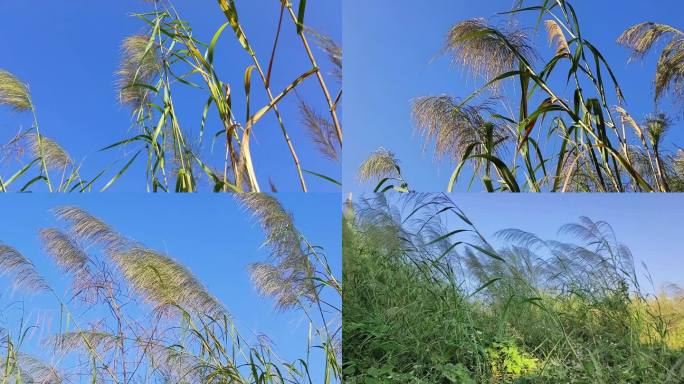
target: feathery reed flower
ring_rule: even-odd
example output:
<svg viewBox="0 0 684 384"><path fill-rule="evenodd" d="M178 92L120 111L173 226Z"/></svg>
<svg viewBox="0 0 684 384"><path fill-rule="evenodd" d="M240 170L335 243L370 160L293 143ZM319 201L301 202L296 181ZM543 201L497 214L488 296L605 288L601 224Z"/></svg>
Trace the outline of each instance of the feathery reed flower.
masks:
<svg viewBox="0 0 684 384"><path fill-rule="evenodd" d="M394 178L399 177L399 162L396 158L394 153L383 148L379 148L372 154L368 157L360 167L357 176L360 181L364 181L378 180L389 177Z"/></svg>
<svg viewBox="0 0 684 384"><path fill-rule="evenodd" d="M561 28L557 22L553 20L547 20L544 24L547 31L547 37L550 44L556 46L556 55L569 55L570 52L567 40Z"/></svg>
<svg viewBox="0 0 684 384"><path fill-rule="evenodd" d="M292 217L273 196L261 193L244 193L236 196L240 203L255 216L265 233L267 239L266 243L271 249L271 263L255 263L250 266L252 280L263 296L276 298L276 308L283 310L288 309L298 304L301 298L312 300L315 296L315 288L312 278L314 271L307 254L302 248L302 236L295 226Z"/></svg>
<svg viewBox="0 0 684 384"><path fill-rule="evenodd" d="M238 201L250 212L253 214L266 234L267 239L266 243L272 250L271 254L274 259L279 260L287 259L294 252L301 252L301 235L294 225L291 214L284 210L282 206L275 197L261 193L244 193L237 195Z"/></svg>
<svg viewBox="0 0 684 384"><path fill-rule="evenodd" d="M66 273L75 273L83 270L88 262L88 257L82 249L77 245L75 241L66 234L60 230L55 228L46 228L39 231L40 238L46 251Z"/></svg>
<svg viewBox="0 0 684 384"><path fill-rule="evenodd" d="M659 39L667 34L673 36L661 53L657 64L655 82L655 99L658 100L662 98L667 90L670 89L675 96L680 97L684 96L684 33L672 26L650 22L643 22L630 27L621 34L618 39L618 43L632 50L632 59L642 59L652 48Z"/></svg>
<svg viewBox="0 0 684 384"><path fill-rule="evenodd" d="M621 34L618 39L618 43L632 50L632 57L638 59L643 58L650 50L657 41L663 36L669 33L678 33L679 31L675 28L668 25L653 23L655 22L643 22L630 27Z"/></svg>
<svg viewBox="0 0 684 384"><path fill-rule="evenodd" d="M339 159L336 143L336 133L334 125L328 120L318 114L307 104L303 102L300 102L300 110L303 116L303 124L308 128L309 134L312 139L317 146L320 153L331 160L338 161Z"/></svg>
<svg viewBox="0 0 684 384"><path fill-rule="evenodd" d="M16 372L14 380L10 379L10 383L30 383L53 384L60 384L64 382L60 374L56 368L33 356L22 352L17 352L11 356ZM0 369L5 370L6 357L0 361Z"/></svg>
<svg viewBox="0 0 684 384"><path fill-rule="evenodd" d="M111 256L132 289L138 293L144 300L155 306L155 311L164 315L171 315L179 309L186 311L192 311L211 316L226 313L221 303L209 293L199 280L195 278L189 270L169 257L149 249L137 248L113 253Z"/></svg>
<svg viewBox="0 0 684 384"><path fill-rule="evenodd" d="M13 275L13 283L15 287L22 288L35 293L43 292L49 290L49 286L42 276L38 272L32 262L15 249L9 246L0 244L0 276L5 275Z"/></svg>
<svg viewBox="0 0 684 384"><path fill-rule="evenodd" d="M684 178L684 150L680 149L679 149L675 155L673 160L675 173L676 172L683 180Z"/></svg>
<svg viewBox="0 0 684 384"><path fill-rule="evenodd" d="M659 114L647 116L646 121L644 125L646 127L646 131L651 142L652 146L657 147L660 143L663 137L670 127L672 123L670 118L666 115L660 112Z"/></svg>
<svg viewBox="0 0 684 384"><path fill-rule="evenodd" d="M109 251L124 247L132 243L123 237L108 225L99 219L76 207L71 206L59 207L54 212L58 219L62 220L70 224L70 229L76 238L85 243L99 244Z"/></svg>
<svg viewBox="0 0 684 384"><path fill-rule="evenodd" d="M7 71L0 69L0 105L6 105L14 110L19 112L31 109L32 107L29 91L27 86L12 74Z"/></svg>
<svg viewBox="0 0 684 384"><path fill-rule="evenodd" d="M120 340L118 339L116 335L106 332L93 330L89 331L83 331L63 332L55 336L52 341L57 350L68 353L81 349L86 351L97 350L108 351L116 347Z"/></svg>
<svg viewBox="0 0 684 384"><path fill-rule="evenodd" d="M335 68L333 73L338 80L342 80L342 49L331 37L322 34L310 28L307 28L307 32L312 35L315 39L316 44L324 51L327 53L329 60L334 64Z"/></svg>
<svg viewBox="0 0 684 384"><path fill-rule="evenodd" d="M42 135L34 134L28 134L27 137L29 141L31 151L35 157L41 157L41 147L42 149L42 155L47 167L57 169L63 169L73 164L73 161L65 149L60 146L57 142Z"/></svg>
<svg viewBox="0 0 684 384"><path fill-rule="evenodd" d="M454 62L461 64L468 69L475 75L490 79L514 68L521 59L528 61L535 56L535 50L529 45L527 37L522 30L502 31L489 27L484 19L478 18L463 21L452 27L447 36L443 50L451 54Z"/></svg>
<svg viewBox="0 0 684 384"><path fill-rule="evenodd" d="M160 59L156 44L149 35L135 35L125 38L121 46L122 52L122 58L119 70L117 71L118 79L117 84L121 103L129 105L136 109L143 106L147 101L149 97L150 90L142 85L146 85L155 78L161 70L161 66Z"/></svg>
<svg viewBox="0 0 684 384"><path fill-rule="evenodd" d="M460 160L467 148L474 144L484 142L489 124L481 114L491 112L486 104L475 106L459 106L455 99L449 96L436 96L420 97L413 101L412 114L419 133L427 139L435 141L435 153L436 157L445 156L455 160ZM493 128L494 142L498 142L506 137L505 132L497 126Z"/></svg>

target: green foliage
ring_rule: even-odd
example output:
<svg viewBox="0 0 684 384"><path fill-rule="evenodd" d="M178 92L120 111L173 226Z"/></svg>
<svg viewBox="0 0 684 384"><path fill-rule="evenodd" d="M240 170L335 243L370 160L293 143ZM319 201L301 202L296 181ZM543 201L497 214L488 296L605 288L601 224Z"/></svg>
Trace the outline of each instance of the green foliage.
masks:
<svg viewBox="0 0 684 384"><path fill-rule="evenodd" d="M531 357L526 353L521 351L512 343L495 343L487 349L487 353L492 365L492 375L496 381L509 380L516 379L522 376L526 376L534 372L538 365L538 359Z"/></svg>
<svg viewBox="0 0 684 384"><path fill-rule="evenodd" d="M445 196L413 194L391 197L380 194L347 208L343 237L345 290L343 311L344 377L351 383L675 383L683 379L678 362L684 351L677 342L682 336L682 316L684 305L677 294L664 294L657 297L643 293L637 279L629 249L617 241L610 227L605 223L582 218L578 223L564 226L560 232L574 241L548 241L519 230L502 230L499 235L504 245L495 248L481 235L468 217Z"/></svg>

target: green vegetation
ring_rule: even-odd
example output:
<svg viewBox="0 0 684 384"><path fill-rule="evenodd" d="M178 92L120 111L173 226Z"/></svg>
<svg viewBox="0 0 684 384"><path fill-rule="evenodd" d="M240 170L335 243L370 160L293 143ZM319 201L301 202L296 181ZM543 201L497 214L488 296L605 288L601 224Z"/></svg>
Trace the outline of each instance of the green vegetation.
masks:
<svg viewBox="0 0 684 384"><path fill-rule="evenodd" d="M342 95L341 90L332 90L316 59L311 39L329 59L335 68L332 74L341 83L342 50L332 39L305 26L306 0L300 0L297 7L289 0L273 1L280 9L280 19L274 27L274 44L268 56L258 55L248 40L248 27L241 25L235 0L217 0L217 11L225 15L226 22L204 41L195 36L189 23L181 17L170 0L153 1L149 12L133 14L145 28L144 33L127 37L121 44L122 57L117 76L117 90L121 104L131 108L135 134L102 149L114 154L113 149L126 147L127 158L115 160L110 167L86 180L79 175L82 164L72 160L64 148L41 134L35 107L27 84L6 71L0 69L0 106L6 106L15 112L32 112L35 120L30 128L22 129L4 148L3 159L16 160L17 168L8 176L0 177L0 191L14 190L26 191L44 183L48 191L84 192L97 189L104 192L120 179L135 163L145 159L145 191L195 192L208 184L214 192L260 192L265 181L254 165L250 145L259 121L269 113L274 113L279 126L266 134L280 135L292 159L293 176L304 192L308 191L306 177L315 177L340 185L334 178L318 173L315 168L306 168L300 162L295 145L288 132L295 124L308 131L311 138L310 146L317 149L323 159L339 163L342 140L342 130L338 115ZM276 56L303 55L309 65L283 89L272 89L271 76L277 70ZM229 84L223 80L213 59L218 55L249 55L252 64L240 70L245 81L241 84ZM205 104L192 119L182 119L176 114L177 102L174 97L182 87ZM298 122L285 122L278 108L280 101L298 93L301 116ZM284 53L278 50L284 38L293 37L300 41L301 51ZM241 52L229 52L223 49L223 34L231 32L240 45ZM316 81L321 93L296 92L304 81ZM325 115L315 110L307 101L319 97L329 109ZM268 101L266 105L253 105L255 92L263 92ZM244 97L246 109L234 110L232 100ZM209 114L215 114L219 123L208 123ZM281 33L289 24L296 34ZM278 188L269 180L271 191Z"/></svg>
<svg viewBox="0 0 684 384"><path fill-rule="evenodd" d="M271 250L269 259L249 266L252 279L260 293L274 300L278 311L297 311L309 324L309 336L301 342L307 354L294 361L286 361L278 355L267 335L241 334L227 308L189 270L171 257L123 236L103 221L76 207L60 207L54 211L60 225L40 230L39 237L47 253L71 288L61 292L44 277L35 265L16 248L0 243L0 275L11 278L15 289L42 296L53 304L50 310L58 318L32 325L24 318L17 324L0 327L0 382L9 384L110 383L242 383L246 384L293 383L336 383L341 375L340 346L341 313L339 307L341 288L320 246L311 245L296 228L292 218L272 196L246 193L238 198L248 212L252 213L266 234L266 246ZM2 306L8 315L20 303ZM32 336L37 332L44 337Z"/></svg>
<svg viewBox="0 0 684 384"><path fill-rule="evenodd" d="M344 279L343 372L347 383L473 383L680 383L684 381L684 292L673 287L657 296L646 294L637 278L629 248L618 242L608 224L583 218L577 223L564 226L559 232L572 240L543 240L531 233L510 229L499 232L496 247L479 233L474 223L446 196L409 194L390 202L387 194L380 194L352 206L348 205L345 215L343 246Z"/></svg>
<svg viewBox="0 0 684 384"><path fill-rule="evenodd" d="M554 192L668 192L684 190L684 150L666 150L665 139L673 121L664 112L664 100L670 98L680 105L684 98L684 32L674 27L650 22L641 23L615 35L619 43L632 51L635 59L644 57L661 41L667 40L658 60L654 84L655 91L654 112L639 123L628 113L625 101L630 95L624 95L607 59L582 31L580 18L569 0L516 1L515 9L504 14L514 16L525 13L534 13L534 32L545 28L548 41L554 48L548 57L542 57L527 35L532 28L495 28L485 19L472 19L457 23L446 34L443 53L451 57L455 66L461 68L482 85L472 93L461 98L448 95L425 96L413 99L412 112L415 125L426 147L434 148L435 157L455 164L446 188L449 193L458 185L469 190L480 186L487 192L507 191ZM404 181L397 183L394 167L373 168L372 164L386 152L382 150L370 156L359 172L361 182L369 179L369 169L376 171L376 192L388 188L407 189Z"/></svg>

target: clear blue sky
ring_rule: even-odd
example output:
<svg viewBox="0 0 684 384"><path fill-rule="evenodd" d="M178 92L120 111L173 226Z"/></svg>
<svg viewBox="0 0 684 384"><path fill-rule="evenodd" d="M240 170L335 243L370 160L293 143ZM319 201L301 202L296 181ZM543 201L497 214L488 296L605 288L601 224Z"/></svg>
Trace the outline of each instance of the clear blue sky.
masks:
<svg viewBox="0 0 684 384"><path fill-rule="evenodd" d="M455 164L446 162L434 163L431 149L422 152L422 141L415 133L410 117L410 100L420 96L448 94L457 97L465 97L482 82L467 78L460 69L451 66L449 58L438 55L445 36L451 26L462 20L477 17L489 18L499 12L510 10L514 0L471 1L459 0L435 0L423 1L401 0L346 0L343 5L345 56L345 118L347 144L343 166L343 181L345 191L368 191L372 186L359 186L355 177L359 166L370 153L381 146L396 153L402 163L402 171L413 189L420 191L444 191ZM681 1L672 0L648 1L635 0L615 1L579 1L572 2L578 13L585 37L592 41L606 57L616 74L627 100L628 111L640 122L646 114L653 112L652 87L656 58L652 55L643 63L638 62L627 64L629 52L614 42L621 32L636 23L649 20L684 28L681 16ZM666 142L671 149L673 142L681 147L684 142L683 122L677 120ZM549 48L543 28L534 44L542 53ZM536 14L520 18L522 26L533 28ZM490 18L496 25L507 21L508 17ZM529 0L526 5L535 5L539 1ZM672 107L668 102L662 107Z"/></svg>
<svg viewBox="0 0 684 384"><path fill-rule="evenodd" d="M4 219L0 221L0 242L13 246L34 262L37 268L58 291L64 291L68 284L42 249L37 233L37 229L57 225L49 210L62 205L75 205L104 220L124 235L137 240L151 248L165 252L186 266L227 306L243 336L266 334L274 341L276 350L282 357L292 360L305 356L308 324L300 312L274 312L272 300L260 297L251 284L247 269L249 263L266 260L269 251L263 247L264 235L260 228L229 195L170 195L156 196L126 193L81 196L33 195L8 195L0 200L0 206ZM341 276L341 210L339 194L279 194L278 198L287 210L293 214L297 226L312 244L323 246L337 276ZM0 277L0 325L14 333L18 312L15 304L12 311L2 310L12 303L22 300L29 323L50 318L56 328L60 310L48 296L28 297L13 291L7 277ZM39 329L28 343L35 348L41 340ZM315 372L320 372L321 366L315 366Z"/></svg>
<svg viewBox="0 0 684 384"><path fill-rule="evenodd" d="M128 108L120 106L114 87L116 70L120 60L120 43L126 36L144 31L142 21L129 15L150 10L151 5L141 0L44 2L38 3L21 0L5 0L0 3L0 34L3 39L0 67L9 71L30 84L43 134L56 139L77 160L87 159L81 175L91 178L118 159L109 174L110 179L125 164L124 155L130 156L137 151L137 144L124 151L116 150L98 154L99 149L134 135ZM282 191L300 191L293 164L275 117L271 113L256 125L252 152L260 183L267 189L269 176ZM237 5L241 21L263 67L268 65L280 9L280 0L237 0ZM228 27L217 44L215 59L221 79L232 85L234 108L239 119L244 121L244 73L251 60L237 42L232 30ZM322 158L316 150L302 124L296 95L292 94L279 104L283 117L304 168L339 179L341 172L340 164ZM291 21L286 18L272 76L272 90L276 94L311 67ZM199 1L177 0L175 4L181 16L190 22L196 38L208 43L216 31L226 20L216 1ZM306 23L320 32L330 35L339 43L341 39L340 0L308 2ZM206 92L176 87L174 96L183 128L190 132L198 132L202 111L207 99ZM0 142L5 142L17 132L20 126L30 126L30 114L17 115L4 108L0 108ZM327 108L317 81L311 76L299 89L299 95L325 117ZM111 191L144 191L144 162L139 161ZM252 89L252 111L267 104L267 99L260 80L254 79ZM310 175L307 179L312 191L335 191L337 186ZM219 130L216 112L212 109L208 123L208 138ZM323 52L314 47L320 65L325 73L330 73L332 68ZM223 156L218 143L211 164L220 165ZM333 76L328 75L328 84L335 95L340 86ZM6 179L11 173L6 166L0 166L0 172ZM12 173L19 169L14 165Z"/></svg>
<svg viewBox="0 0 684 384"><path fill-rule="evenodd" d="M681 264L684 257L681 245L681 221L684 216L684 195L675 194L669 195L638 194L626 195L604 194L502 194L493 197L487 194L474 193L450 194L455 204L461 208L484 236L495 244L504 244L494 236L500 230L513 228L524 230L536 234L543 239L552 240L570 241L575 239L558 235L558 231L563 224L576 223L581 216L586 216L595 221L605 221L613 227L618 240L628 246L633 253L639 277L645 289L649 284L644 275L644 271L640 266L641 262L645 263L652 275L656 289L668 283L674 283L684 288L684 269ZM462 224L455 217L449 222L449 228L456 227Z"/></svg>

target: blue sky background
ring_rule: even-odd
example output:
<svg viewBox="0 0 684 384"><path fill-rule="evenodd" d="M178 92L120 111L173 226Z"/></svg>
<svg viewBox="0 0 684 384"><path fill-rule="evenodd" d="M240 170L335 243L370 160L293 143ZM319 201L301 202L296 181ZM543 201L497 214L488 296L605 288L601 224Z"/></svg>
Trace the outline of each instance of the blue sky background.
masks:
<svg viewBox="0 0 684 384"><path fill-rule="evenodd" d="M169 195L124 194L84 195L76 197L41 194L35 195L8 195L0 200L0 207L4 219L0 221L0 242L14 247L34 262L37 268L56 289L68 296L68 280L58 272L38 241L38 229L57 225L50 210L63 205L75 205L102 219L124 235L139 241L153 249L165 252L189 268L209 290L223 302L234 317L240 332L247 337L258 334L268 335L275 344L274 348L284 359L293 360L305 356L308 324L302 313L294 311L281 313L274 311L272 300L260 297L252 286L247 269L249 263L266 260L269 250L263 247L264 235L260 228L230 196L206 195ZM278 198L286 209L293 214L296 224L309 241L324 248L336 275L341 277L341 210L339 194L279 194ZM33 332L24 352L34 352L44 336L48 323L58 329L59 309L48 295L28 297L18 291L14 292L7 277L0 277L0 326L15 333L20 312L18 302L23 302L27 324L39 322L43 327ZM316 364L313 372L321 372L322 365Z"/></svg>
<svg viewBox="0 0 684 384"><path fill-rule="evenodd" d="M129 14L151 10L151 5L141 0L44 2L38 3L19 0L0 1L0 35L4 37L0 67L29 83L43 134L58 141L77 161L86 159L82 174L84 178L91 178L111 165L108 177L96 184L101 188L139 148L139 143L126 149L99 153L99 149L134 135L138 132L131 128L130 110L120 105L115 89L115 73L120 61L120 44L126 36L145 31L143 22ZM269 176L281 191L300 191L295 169L273 112L256 124L252 150L256 171L263 189L267 189ZM280 10L280 2L276 0L237 0L240 20L265 72L268 65ZM253 61L238 43L232 30L227 27L220 39L215 52L215 62L222 80L232 86L234 110L238 119L244 122L244 71ZM304 168L340 179L340 164L321 157L302 125L297 95L291 94L278 105ZM271 81L273 94L277 94L311 67L292 22L286 14ZM181 16L190 22L196 38L208 43L216 31L226 20L216 1L177 0L175 4ZM331 36L339 43L341 39L340 0L310 1L307 7L306 24L318 31ZM198 133L207 93L178 85L174 89L174 97L183 129ZM18 114L0 108L0 142L7 142L20 128L31 126L30 113ZM145 191L144 157L140 159L110 191ZM327 105L315 77L310 77L298 88L300 96L322 115L327 117ZM324 52L313 46L319 65L327 76L328 86L335 95L341 85L330 73L333 69ZM261 81L255 72L252 87L252 111L269 104ZM306 177L312 191L335 191L337 186L313 176ZM220 130L214 109L209 114L206 137ZM222 169L222 146L217 142L212 164ZM0 174L6 179L20 168L0 166Z"/></svg>
<svg viewBox="0 0 684 384"><path fill-rule="evenodd" d="M445 191L454 165L447 161L435 162L430 146L423 152L423 142L415 133L410 116L410 101L419 96L448 94L457 97L465 97L483 82L466 77L462 70L451 65L449 57L439 55L446 33L456 22L476 17L486 17L495 25L500 26L510 20L507 16L489 18L512 8L513 0L472 1L458 0L434 0L422 1L400 0L346 0L343 5L345 56L345 120L347 145L343 165L343 181L345 191L359 192L373 189L371 185L359 185L356 179L357 168L379 146L394 152L401 162L402 170L412 189L420 191ZM584 36L594 43L607 59L615 73L627 99L627 110L639 121L653 111L653 95L652 84L657 56L651 55L643 62L628 63L629 52L615 42L622 31L634 24L648 20L684 28L681 17L681 2L674 0L649 1L626 0L622 1L573 1L581 22ZM678 119L666 140L667 147L682 146L684 139L681 119ZM543 27L533 44L548 61L550 51ZM538 12L519 18L521 26L533 28ZM672 104L667 101L661 107L672 112ZM539 1L529 0L525 4L536 5ZM468 178L464 175L458 183L462 185ZM681 113L675 111L673 117L681 117ZM565 89L561 82L555 89ZM473 191L482 190L479 183Z"/></svg>
<svg viewBox="0 0 684 384"><path fill-rule="evenodd" d="M573 238L566 235L559 236L558 231L564 224L577 223L581 215L596 221L604 221L611 225L616 234L617 239L631 249L642 287L648 291L657 290L673 282L684 289L684 275L681 268L683 257L681 243L681 219L684 215L684 195L677 194L665 195L641 194L622 195L608 194L498 194L493 198L491 194L471 193L455 193L449 195L453 202L462 209L482 234L496 246L509 244L494 236L497 232L506 229L519 229L533 233L543 239L576 242ZM454 216L447 220L448 229L463 228L463 223ZM646 271L641 266L642 262L646 264L654 282L652 287L646 278Z"/></svg>

